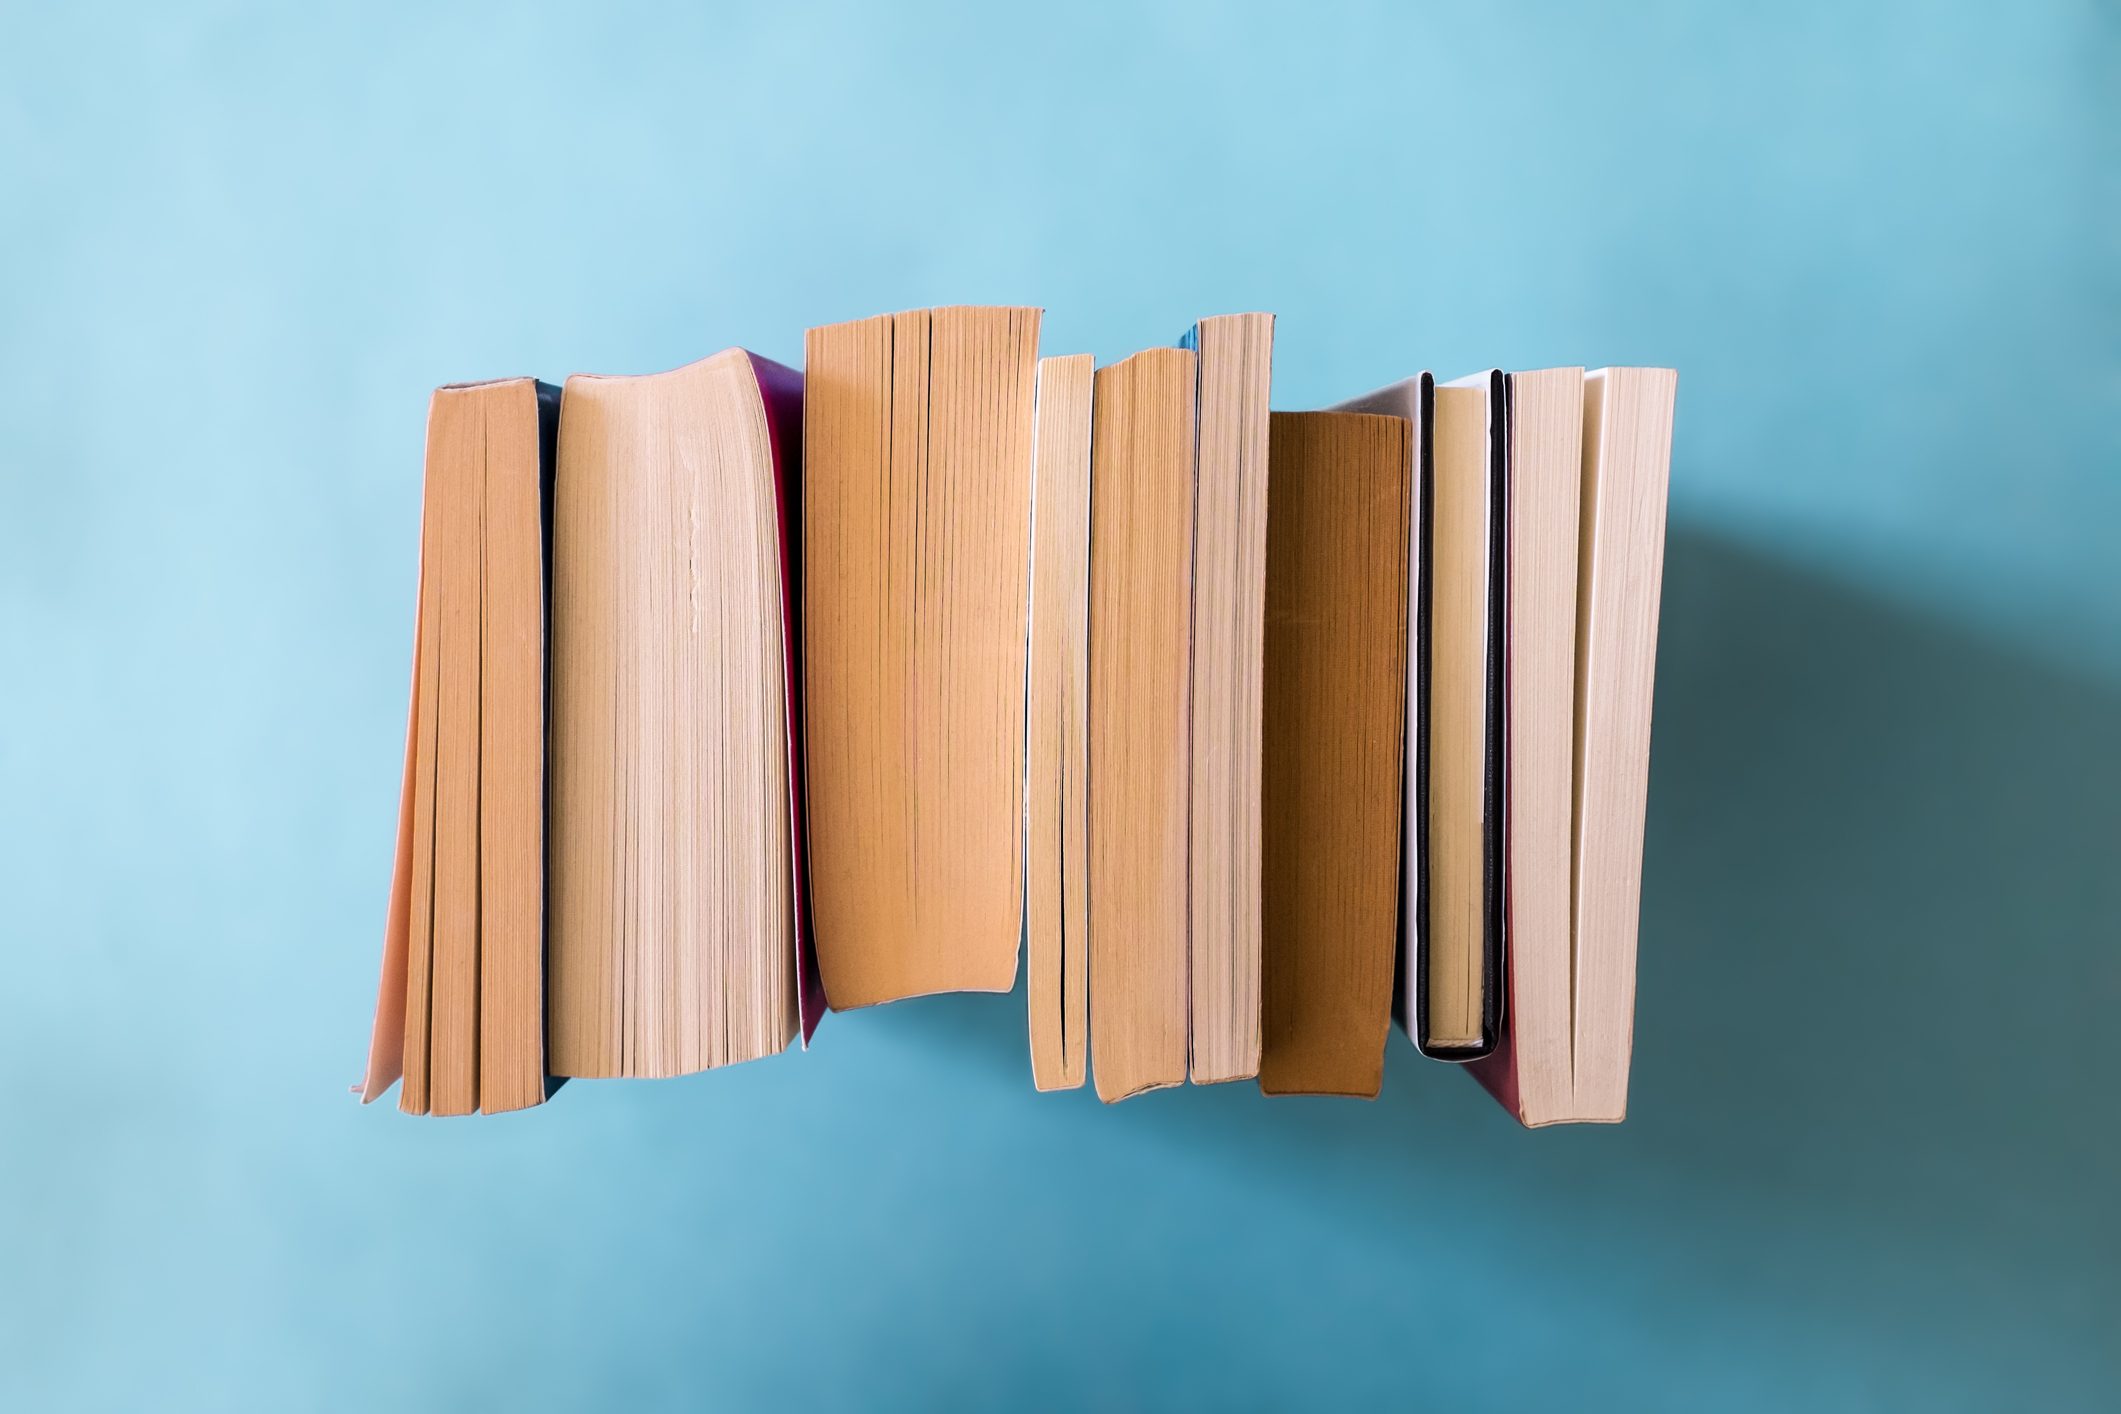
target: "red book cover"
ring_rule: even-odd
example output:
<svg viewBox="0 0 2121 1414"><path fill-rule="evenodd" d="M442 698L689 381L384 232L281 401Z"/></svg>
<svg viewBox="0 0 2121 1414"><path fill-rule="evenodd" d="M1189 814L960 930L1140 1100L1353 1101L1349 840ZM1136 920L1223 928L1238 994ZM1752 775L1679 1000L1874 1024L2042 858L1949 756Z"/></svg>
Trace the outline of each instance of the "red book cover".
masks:
<svg viewBox="0 0 2121 1414"><path fill-rule="evenodd" d="M1506 1020L1495 1048L1489 1055L1469 1063L1467 1067L1478 1081L1504 1109L1523 1124L1524 1118L1520 1096L1518 1072L1511 1028ZM1506 1018L1511 1007L1506 1003Z"/></svg>

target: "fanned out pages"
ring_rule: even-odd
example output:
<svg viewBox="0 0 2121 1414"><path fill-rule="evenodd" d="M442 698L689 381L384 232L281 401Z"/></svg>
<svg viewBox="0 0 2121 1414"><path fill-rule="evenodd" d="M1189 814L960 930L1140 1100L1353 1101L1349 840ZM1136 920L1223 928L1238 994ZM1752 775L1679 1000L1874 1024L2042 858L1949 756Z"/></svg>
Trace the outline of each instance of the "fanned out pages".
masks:
<svg viewBox="0 0 2121 1414"><path fill-rule="evenodd" d="M1189 656L1197 356L1184 349L1151 349L1096 372L1094 382L1089 648L1090 1029L1095 1090L1105 1102L1186 1081L1188 1061L1188 954Z"/></svg>
<svg viewBox="0 0 2121 1414"><path fill-rule="evenodd" d="M545 553L558 391L527 378L440 388L430 402L413 683L396 857L386 924L383 968L362 1097L371 1102L402 1077L399 1106L407 1112L452 1115L522 1109L544 1100L544 766L546 643Z"/></svg>
<svg viewBox="0 0 2121 1414"><path fill-rule="evenodd" d="M670 373L639 377L571 377L565 388L559 440L552 555L550 1058L558 1076L671 1076L778 1053L796 1036L805 1007L797 701L790 676L795 567L785 529L793 512L801 375L735 348Z"/></svg>
<svg viewBox="0 0 2121 1414"><path fill-rule="evenodd" d="M1411 1033L1425 1055L1467 1061L1492 1051L1501 1021L1499 975L1506 941L1504 821L1507 757L1504 699L1508 488L1507 379L1497 370L1435 388L1430 540L1429 756L1426 909L1412 964L1415 998Z"/></svg>
<svg viewBox="0 0 2121 1414"><path fill-rule="evenodd" d="M1334 411L1366 413L1404 419L1409 427L1411 470L1407 543L1406 671L1398 919L1395 953L1393 1013L1411 1037L1418 1033L1420 970L1415 964L1427 954L1421 943L1426 931L1429 803L1431 606L1433 598L1431 537L1434 479L1433 433L1436 390L1432 374L1424 372L1335 406Z"/></svg>
<svg viewBox="0 0 2121 1414"><path fill-rule="evenodd" d="M1264 1046L1258 1083L1267 1094L1377 1095L1390 1023L1400 893L1403 758L1406 712L1408 546L1413 496L1412 424L1399 417L1340 412L1273 414L1271 514L1266 569L1264 740Z"/></svg>
<svg viewBox="0 0 2121 1414"><path fill-rule="evenodd" d="M1610 368L1591 372L1583 381L1578 544L1573 622L1575 665L1571 740L1572 938L1566 951L1544 934L1533 940L1515 934L1509 971L1512 1019L1500 1049L1474 1072L1506 1108L1527 1126L1572 1122L1619 1122L1625 1115L1631 1051L1652 704L1676 374L1667 368Z"/></svg>
<svg viewBox="0 0 2121 1414"><path fill-rule="evenodd" d="M1038 366L1033 493L1026 810L1026 965L1031 1057L1035 1084L1040 1091L1080 1087L1086 1078L1088 1034L1087 799L1088 623L1092 386L1094 362L1089 354L1040 359Z"/></svg>
<svg viewBox="0 0 2121 1414"><path fill-rule="evenodd" d="M1023 911L1025 680L1035 368L1040 314L1036 309L959 307L915 311L811 329L806 336L804 641L813 899L825 994L836 1010L951 990L1009 991L1014 983Z"/></svg>
<svg viewBox="0 0 2121 1414"><path fill-rule="evenodd" d="M1200 320L1183 342L1197 352L1197 436L1191 618L1191 736L1189 856L1190 1075L1194 1084L1208 1084L1250 1078L1259 1073L1261 1040L1261 740L1263 631L1268 527L1268 426L1274 315L1249 312Z"/></svg>

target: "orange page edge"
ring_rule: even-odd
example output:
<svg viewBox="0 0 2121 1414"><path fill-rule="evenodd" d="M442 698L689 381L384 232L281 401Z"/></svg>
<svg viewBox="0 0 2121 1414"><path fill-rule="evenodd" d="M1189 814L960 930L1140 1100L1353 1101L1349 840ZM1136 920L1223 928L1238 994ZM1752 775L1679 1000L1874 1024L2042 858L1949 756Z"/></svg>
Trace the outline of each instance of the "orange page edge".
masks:
<svg viewBox="0 0 2121 1414"><path fill-rule="evenodd" d="M363 1104L372 1103L402 1077L412 854L412 834L417 738L418 679L422 645L420 605L424 602L424 562L416 595L415 638L401 802L378 995L364 1081L356 1088Z"/></svg>

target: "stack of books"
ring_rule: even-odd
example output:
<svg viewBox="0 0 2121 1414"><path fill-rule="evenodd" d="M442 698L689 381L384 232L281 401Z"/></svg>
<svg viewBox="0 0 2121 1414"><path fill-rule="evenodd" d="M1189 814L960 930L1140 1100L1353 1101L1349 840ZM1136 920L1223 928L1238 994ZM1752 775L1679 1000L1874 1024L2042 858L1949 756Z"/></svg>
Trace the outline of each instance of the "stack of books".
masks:
<svg viewBox="0 0 2121 1414"><path fill-rule="evenodd" d="M1674 375L1666 368L1492 370L1441 384L1425 372L1323 411L1271 412L1272 315L1205 318L1180 341L1097 369L1089 356L1039 357L1039 310L956 306L810 329L800 373L737 348L666 374L446 386L429 407L418 617L397 852L364 1100L396 1084L408 1113L500 1112L540 1104L560 1078L680 1076L809 1044L824 1014L946 991L1011 992L1024 959L1031 1073L1039 1090L1093 1085L1107 1102L1164 1086L1254 1080L1266 1093L1375 1096L1394 1020L1426 1057L1462 1064L1524 1125L1617 1121L1625 1116Z"/></svg>

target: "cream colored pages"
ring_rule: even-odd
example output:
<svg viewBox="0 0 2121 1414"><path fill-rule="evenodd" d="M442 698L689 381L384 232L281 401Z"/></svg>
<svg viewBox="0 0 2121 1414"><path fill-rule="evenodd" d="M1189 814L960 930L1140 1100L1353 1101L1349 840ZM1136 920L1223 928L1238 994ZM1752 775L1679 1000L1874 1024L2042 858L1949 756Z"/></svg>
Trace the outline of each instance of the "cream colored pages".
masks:
<svg viewBox="0 0 2121 1414"><path fill-rule="evenodd" d="M1509 954L1506 965L1508 1014L1523 1109L1529 1114L1560 1102L1570 1068L1572 830L1578 540L1584 392L1581 367L1511 373L1507 671Z"/></svg>
<svg viewBox="0 0 2121 1414"><path fill-rule="evenodd" d="M1577 634L1580 663L1575 728L1575 1018L1571 1118L1617 1121L1625 1116L1632 1039L1651 722L1676 376L1671 369L1614 368L1595 371L1586 378Z"/></svg>
<svg viewBox="0 0 2121 1414"><path fill-rule="evenodd" d="M1437 1047L1469 1046L1480 1040L1484 935L1484 799L1488 562L1488 395L1483 387L1438 386L1435 391L1431 647L1426 998L1430 1045Z"/></svg>
<svg viewBox="0 0 2121 1414"><path fill-rule="evenodd" d="M1259 1072L1261 1040L1261 727L1268 494L1269 424L1273 315L1256 313L1205 318L1197 325L1198 385L1191 630L1191 797L1189 831L1190 1078L1197 1085L1251 1078Z"/></svg>
<svg viewBox="0 0 2121 1414"><path fill-rule="evenodd" d="M553 530L551 760L550 1070L562 1076L668 1076L780 1052L795 1034L794 945L777 508L766 416L748 354L732 350L670 373L640 378L572 377L564 388Z"/></svg>

